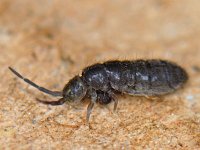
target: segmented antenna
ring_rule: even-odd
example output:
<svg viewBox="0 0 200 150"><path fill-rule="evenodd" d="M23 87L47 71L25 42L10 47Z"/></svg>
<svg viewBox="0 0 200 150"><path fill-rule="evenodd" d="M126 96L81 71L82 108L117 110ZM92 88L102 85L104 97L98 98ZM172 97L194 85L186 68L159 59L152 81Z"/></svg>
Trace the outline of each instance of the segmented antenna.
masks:
<svg viewBox="0 0 200 150"><path fill-rule="evenodd" d="M41 103L51 105L57 106L55 105L61 105L65 103L66 101L66 99L62 98L56 101L47 101L41 100L37 98L36 100Z"/></svg>
<svg viewBox="0 0 200 150"><path fill-rule="evenodd" d="M25 82L39 90L44 93L51 95L55 97L62 97L63 95L61 91L52 91L47 89L43 87L38 86L37 84L33 82L28 79L23 77L22 75L12 68L10 67L8 67L11 71L13 73L18 77L25 81Z"/></svg>

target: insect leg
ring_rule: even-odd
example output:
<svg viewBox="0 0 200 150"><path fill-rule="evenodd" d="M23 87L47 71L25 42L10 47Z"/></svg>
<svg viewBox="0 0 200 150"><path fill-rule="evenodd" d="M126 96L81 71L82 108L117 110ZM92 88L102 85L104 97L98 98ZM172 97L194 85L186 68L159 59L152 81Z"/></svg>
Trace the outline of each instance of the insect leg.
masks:
<svg viewBox="0 0 200 150"><path fill-rule="evenodd" d="M91 113L95 103L96 103L97 99L97 94L95 90L94 89L90 89L89 92L90 97L91 95L91 100L87 108L86 122L88 125L89 123L89 121Z"/></svg>
<svg viewBox="0 0 200 150"><path fill-rule="evenodd" d="M115 112L117 108L118 102L118 100L115 94L111 91L108 92L110 96L111 97L113 102L114 102L114 106L113 111Z"/></svg>
<svg viewBox="0 0 200 150"><path fill-rule="evenodd" d="M118 99L112 98L114 102L114 106L113 111L115 112L117 108L118 103Z"/></svg>
<svg viewBox="0 0 200 150"><path fill-rule="evenodd" d="M94 102L91 101L88 106L87 109L86 123L89 124L89 120L92 110L94 106Z"/></svg>

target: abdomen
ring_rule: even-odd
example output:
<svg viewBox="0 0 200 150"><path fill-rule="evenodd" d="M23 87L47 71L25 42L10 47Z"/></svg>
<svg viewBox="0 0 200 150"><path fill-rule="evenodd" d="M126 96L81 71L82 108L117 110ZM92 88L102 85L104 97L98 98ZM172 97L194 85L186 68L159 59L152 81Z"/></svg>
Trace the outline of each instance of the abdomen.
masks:
<svg viewBox="0 0 200 150"><path fill-rule="evenodd" d="M160 60L138 60L136 61L113 61L107 62L103 64L105 66L111 87L115 90L132 95L147 95L151 96L167 94L172 92L180 87L187 81L188 77L187 73L179 66L171 62Z"/></svg>

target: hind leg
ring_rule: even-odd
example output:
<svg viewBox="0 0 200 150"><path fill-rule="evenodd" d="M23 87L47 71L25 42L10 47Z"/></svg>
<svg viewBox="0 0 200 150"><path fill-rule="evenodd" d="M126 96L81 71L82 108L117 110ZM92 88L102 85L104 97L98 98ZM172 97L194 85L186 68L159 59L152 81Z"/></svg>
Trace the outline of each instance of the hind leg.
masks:
<svg viewBox="0 0 200 150"><path fill-rule="evenodd" d="M118 99L114 98L113 97L114 105L113 111L116 112L117 107L118 103Z"/></svg>
<svg viewBox="0 0 200 150"><path fill-rule="evenodd" d="M118 102L118 100L115 94L116 93L114 93L111 91L108 92L111 98L114 103L114 106L113 111L115 112L117 108Z"/></svg>

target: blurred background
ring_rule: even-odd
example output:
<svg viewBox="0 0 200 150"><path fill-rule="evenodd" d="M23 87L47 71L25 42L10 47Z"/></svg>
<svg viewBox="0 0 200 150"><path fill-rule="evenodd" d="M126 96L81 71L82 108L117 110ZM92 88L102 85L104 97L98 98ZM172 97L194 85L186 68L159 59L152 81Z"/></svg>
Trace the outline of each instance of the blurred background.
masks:
<svg viewBox="0 0 200 150"><path fill-rule="evenodd" d="M39 149L72 148L82 149L103 148L160 148L195 149L200 148L200 94L200 40L200 0L194 0L119 0L83 0L41 0L0 0L0 100L0 149L9 148ZM108 60L117 59L121 60L148 59L153 58L166 59L176 62L187 70L190 76L190 80L185 91L181 91L165 101L152 103L139 98L127 97L120 97L118 116L112 115L112 110L96 107L91 120L95 130L89 130L83 125L73 128L66 124L80 124L85 117L85 107L68 109L69 106L50 107L39 104L35 101L35 97L42 97L53 100L16 79L6 68L11 66L37 83L51 89L62 89L65 83L76 74L80 73L83 68L91 64ZM148 113L148 118L146 113L145 109Z"/></svg>

